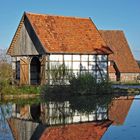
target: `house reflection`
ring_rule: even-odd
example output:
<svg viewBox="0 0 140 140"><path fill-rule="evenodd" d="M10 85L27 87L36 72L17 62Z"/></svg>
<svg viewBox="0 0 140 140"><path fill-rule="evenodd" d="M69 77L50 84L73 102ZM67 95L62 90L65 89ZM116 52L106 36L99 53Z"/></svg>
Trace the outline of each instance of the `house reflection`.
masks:
<svg viewBox="0 0 140 140"><path fill-rule="evenodd" d="M13 117L9 119L8 118L8 122L10 127L13 134L14 139L17 140L30 140L35 131L35 130L38 126L39 124L28 120L28 121L17 118L13 118Z"/></svg>
<svg viewBox="0 0 140 140"><path fill-rule="evenodd" d="M20 105L14 104L12 106L12 117L17 118L24 120L39 121L40 116L41 112L40 108L40 104L26 105L22 106L24 105Z"/></svg>
<svg viewBox="0 0 140 140"><path fill-rule="evenodd" d="M109 97L109 100L104 101L104 98L93 96L94 97L89 96L91 97L82 98L78 97L78 98L67 101L60 102L58 101L50 101L46 103L35 104L31 105L22 105L13 104L12 109L13 107L12 117L17 118L24 120L30 120L36 122L40 122L44 124L50 125L67 124L78 123L82 122L101 121L107 120L109 119L108 112L108 106L111 101L111 97ZM99 100L100 98L100 102Z"/></svg>
<svg viewBox="0 0 140 140"><path fill-rule="evenodd" d="M131 96L127 97L124 96L120 97L112 101L109 111L109 119L112 120L114 126L115 125L123 125L123 123L124 123L127 116L130 108L132 104L134 97L135 96Z"/></svg>
<svg viewBox="0 0 140 140"><path fill-rule="evenodd" d="M113 125L118 125L123 124L128 113L131 105L133 101L133 97L121 97L113 99L111 102L107 102L107 104L103 103L104 104L99 104L99 101L94 104L92 104L92 112L88 107L88 109L87 113L77 107L71 105L71 102L65 101L67 102L60 103L57 102L41 103L37 105L27 105L23 106L13 105L13 111L12 116L8 121L12 131L15 138L16 139L20 140L37 139L45 140L47 139L52 140L59 139L66 140L64 139L71 140L83 140L88 139L99 140L107 130L109 126L113 123ZM87 109L87 105L85 108Z"/></svg>

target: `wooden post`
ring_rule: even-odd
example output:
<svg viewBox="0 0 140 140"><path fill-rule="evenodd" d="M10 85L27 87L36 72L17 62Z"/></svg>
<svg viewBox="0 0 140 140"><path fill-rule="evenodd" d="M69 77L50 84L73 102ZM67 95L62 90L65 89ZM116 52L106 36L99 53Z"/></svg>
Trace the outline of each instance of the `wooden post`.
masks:
<svg viewBox="0 0 140 140"><path fill-rule="evenodd" d="M41 66L40 67L40 84L42 85L46 84L46 76L45 72L46 66L46 56L42 56L41 60L40 61Z"/></svg>
<svg viewBox="0 0 140 140"><path fill-rule="evenodd" d="M28 76L29 74L28 82L30 86L31 83L30 78L31 80L30 68L31 61L32 57L30 58L29 59L28 69L29 67L28 72Z"/></svg>

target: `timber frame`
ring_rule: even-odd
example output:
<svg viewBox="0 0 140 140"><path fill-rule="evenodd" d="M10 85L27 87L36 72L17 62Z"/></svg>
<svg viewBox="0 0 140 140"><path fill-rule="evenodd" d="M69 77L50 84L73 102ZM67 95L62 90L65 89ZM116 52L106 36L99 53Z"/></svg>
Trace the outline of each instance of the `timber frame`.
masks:
<svg viewBox="0 0 140 140"><path fill-rule="evenodd" d="M25 56L23 57L12 57L12 61L13 77L13 84L24 85L30 85L31 83L31 74L30 70L31 64L31 60L35 57L39 59L40 63L40 76L39 74L40 79L38 84L45 84L45 69L46 57L42 56ZM20 66L19 75L20 75L17 79L17 67L16 63L19 62Z"/></svg>
<svg viewBox="0 0 140 140"><path fill-rule="evenodd" d="M63 64L76 75L77 73L88 72L93 74L97 81L99 81L108 78L108 55L112 52L108 46L107 47L105 43L101 36L96 27L90 19L68 17L41 15L28 13L24 13L21 20L13 39L7 52L7 54L11 55L12 59L13 79L13 84L24 85L32 85L30 84L38 85L42 85L47 83L52 84L52 80L51 78L50 71L52 70L51 66L55 64ZM54 33L58 29L52 29L57 26L50 26L50 19L52 24L59 19L56 18L60 18L63 22L66 21L70 22L69 26L73 26L77 33L77 29L82 30L78 33L81 34L82 33L84 37L79 40L81 42L76 42L79 35L77 34L73 40L76 44L71 44L72 41L68 42L64 46L63 39L70 40L72 35L76 35L71 32L71 28L67 29L67 34L69 33L70 38L66 38L65 33L62 37L61 42L58 42L61 40L57 40L56 35L62 35L58 32ZM42 32L43 32L42 28L46 28L47 25L47 29L46 32L51 35L47 38ZM40 26L38 21L38 23L33 21L38 19L40 19L40 24L45 24ZM85 21L90 27L87 31L87 26L85 26ZM76 23L79 27L83 26L81 29L76 27L75 29ZM96 32L95 37L91 35ZM76 45L80 48L77 51ZM95 43L91 40L95 38ZM31 64L34 59L34 65ZM59 49L61 51L55 51ZM53 47L54 51L51 50ZM53 45L53 41L55 42ZM66 80L67 83L67 79Z"/></svg>
<svg viewBox="0 0 140 140"><path fill-rule="evenodd" d="M51 75L49 74L51 70L51 66L54 64L62 64L64 65L71 71L76 75L77 73L81 73L86 72L91 73L94 71L93 75L98 81L101 80L106 79L108 74L108 68L107 70L108 64L108 55L90 55L92 54L84 55L80 54L80 55L67 54L69 55L62 54L64 55L57 54L59 55L54 54L54 58L58 57L62 57L62 60L59 61L56 59L51 60L52 57L53 59L53 54L47 54L49 55L39 56L31 56L17 57L13 57L12 59L13 77L13 83L15 83L21 85L30 85L31 83L31 72L30 70L31 66L31 62L34 57L38 58L40 62L40 73L39 75L40 79L38 84L42 84L41 85L48 83L52 83ZM19 74L18 74L17 62L20 62L20 67ZM72 57L71 58L71 60L66 60L63 58L68 56ZM103 60L99 60L99 56L101 57L105 57L105 59ZM74 60L73 57L79 57L79 60ZM87 58L87 60L82 60L83 56ZM18 79L17 77L17 74L20 75ZM94 60L90 60L93 56ZM64 79L67 80L69 79ZM67 65L68 64L70 65ZM76 66L77 65L79 66ZM69 67L70 66L72 67Z"/></svg>

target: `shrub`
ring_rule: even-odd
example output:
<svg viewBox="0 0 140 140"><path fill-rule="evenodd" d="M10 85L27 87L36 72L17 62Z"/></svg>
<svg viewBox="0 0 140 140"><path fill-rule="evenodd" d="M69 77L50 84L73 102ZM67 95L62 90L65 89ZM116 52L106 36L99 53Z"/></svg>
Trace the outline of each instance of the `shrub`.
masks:
<svg viewBox="0 0 140 140"><path fill-rule="evenodd" d="M100 94L106 94L114 92L113 91L112 85L111 82L110 82L107 80L102 80L101 82L97 83L96 88L97 86L97 93Z"/></svg>
<svg viewBox="0 0 140 140"><path fill-rule="evenodd" d="M112 91L112 86L110 82L107 80L103 80L99 82L97 82L97 81L93 76L92 74L88 73L82 73L84 74L79 74L76 78L75 76L71 78L70 83L70 88L73 94L78 95L85 95L90 94L88 95L97 94L111 93L113 90Z"/></svg>
<svg viewBox="0 0 140 140"><path fill-rule="evenodd" d="M112 93L113 90L112 89L111 83L106 80L105 80L98 82L97 81L90 73L82 73L84 74L79 74L76 76L73 75L70 79L69 82L71 84L67 85L48 85L44 86L44 87L41 91L41 93L45 99L49 100L53 100L58 101L60 98L61 102L63 100L70 100L68 99L72 96L79 96L92 95L101 94L99 95L105 94Z"/></svg>
<svg viewBox="0 0 140 140"><path fill-rule="evenodd" d="M92 94L94 93L95 95L96 91L96 84L97 86L96 79L89 73L86 73L82 74L78 74L77 76L73 76L70 81L70 88L72 93L75 94L85 95L86 94Z"/></svg>

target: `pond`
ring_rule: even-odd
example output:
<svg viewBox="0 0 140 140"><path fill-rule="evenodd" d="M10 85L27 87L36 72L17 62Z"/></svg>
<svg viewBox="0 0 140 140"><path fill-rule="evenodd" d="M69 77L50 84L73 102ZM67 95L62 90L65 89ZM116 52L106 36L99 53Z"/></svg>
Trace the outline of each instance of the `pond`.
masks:
<svg viewBox="0 0 140 140"><path fill-rule="evenodd" d="M65 101L55 100L49 100L35 99L31 100L5 101L1 102L0 109L0 140L14 140L12 139L21 140L74 140L126 140L140 140L140 135L139 131L140 127L140 108L139 110L140 102L140 95L132 96L116 95L112 96L108 95L101 95L99 96L73 97L70 99Z"/></svg>

